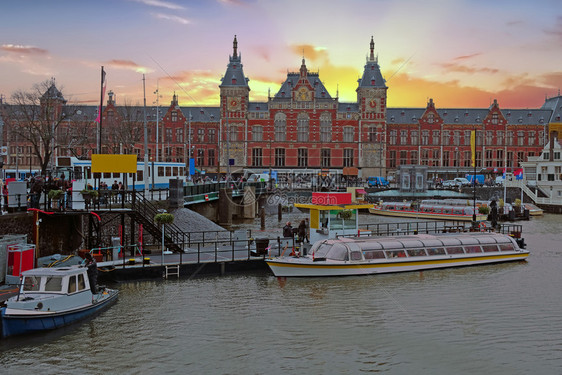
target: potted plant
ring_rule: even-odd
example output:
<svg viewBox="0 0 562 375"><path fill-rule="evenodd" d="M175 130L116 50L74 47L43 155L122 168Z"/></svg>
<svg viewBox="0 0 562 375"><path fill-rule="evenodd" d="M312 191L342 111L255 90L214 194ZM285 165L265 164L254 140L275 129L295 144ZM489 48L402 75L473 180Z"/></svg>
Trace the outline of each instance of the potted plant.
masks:
<svg viewBox="0 0 562 375"><path fill-rule="evenodd" d="M59 200L62 196L64 192L61 190L50 190L48 193L48 197L51 201L55 200Z"/></svg>
<svg viewBox="0 0 562 375"><path fill-rule="evenodd" d="M82 192L81 193L84 198L84 199L88 199L95 198L98 196L98 192L97 190L89 189L84 189L80 191Z"/></svg>
<svg viewBox="0 0 562 375"><path fill-rule="evenodd" d="M60 207L60 200L62 197L64 193L62 190L50 190L48 193L48 197L51 202L51 208L55 209L59 209Z"/></svg>
<svg viewBox="0 0 562 375"><path fill-rule="evenodd" d="M521 201L518 197L514 202L514 210L516 213L520 213L521 211L521 205L522 207Z"/></svg>
<svg viewBox="0 0 562 375"><path fill-rule="evenodd" d="M490 208L488 206L482 205L478 207L478 212L483 215L488 215L490 211Z"/></svg>

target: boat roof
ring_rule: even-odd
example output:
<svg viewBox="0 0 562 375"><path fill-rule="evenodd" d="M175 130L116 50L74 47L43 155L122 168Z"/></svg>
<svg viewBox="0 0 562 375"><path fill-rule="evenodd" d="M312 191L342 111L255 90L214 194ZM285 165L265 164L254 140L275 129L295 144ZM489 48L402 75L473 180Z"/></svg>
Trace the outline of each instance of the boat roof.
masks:
<svg viewBox="0 0 562 375"><path fill-rule="evenodd" d="M78 274L86 272L87 269L82 267L76 266L70 267L51 267L37 268L29 270L22 272L23 277L24 276L65 276Z"/></svg>
<svg viewBox="0 0 562 375"><path fill-rule="evenodd" d="M376 237L365 237L355 238L347 237L329 241L335 241L332 243L343 242L354 242L362 248L377 249L390 249L411 248L445 246L454 246L508 243L512 242L511 238L505 234L482 232L471 232L467 233L424 234L400 236Z"/></svg>

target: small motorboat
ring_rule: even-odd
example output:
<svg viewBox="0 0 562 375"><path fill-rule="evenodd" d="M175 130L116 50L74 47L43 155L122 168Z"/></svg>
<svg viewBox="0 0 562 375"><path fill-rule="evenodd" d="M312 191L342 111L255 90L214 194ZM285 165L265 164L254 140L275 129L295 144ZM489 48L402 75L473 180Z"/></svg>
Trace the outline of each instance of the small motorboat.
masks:
<svg viewBox="0 0 562 375"><path fill-rule="evenodd" d="M78 266L51 268L37 268L22 272L22 280L18 295L6 300L6 306L1 308L2 332L3 337L56 329L84 319L107 307L117 299L118 291L102 287L93 294L91 290L86 268Z"/></svg>

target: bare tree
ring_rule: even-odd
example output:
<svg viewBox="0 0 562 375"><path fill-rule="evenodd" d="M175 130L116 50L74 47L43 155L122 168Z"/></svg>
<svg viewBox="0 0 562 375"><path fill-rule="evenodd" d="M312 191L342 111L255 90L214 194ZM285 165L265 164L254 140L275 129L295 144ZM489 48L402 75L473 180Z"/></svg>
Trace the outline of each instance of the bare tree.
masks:
<svg viewBox="0 0 562 375"><path fill-rule="evenodd" d="M66 119L71 121L76 111L73 107L68 106L60 90L56 88L54 78L34 85L31 91L16 91L11 96L11 103L6 107L11 131L15 132L21 140L31 146L32 152L38 159L42 175L46 174L49 166L51 166L54 150L61 146L56 141L57 130Z"/></svg>
<svg viewBox="0 0 562 375"><path fill-rule="evenodd" d="M138 106L133 106L127 101L125 101L123 106L116 107L116 113L106 116L106 122L109 134L110 141L113 145L114 152L118 151L126 154L130 154L134 153L134 147L142 141L144 132L143 115L143 108Z"/></svg>

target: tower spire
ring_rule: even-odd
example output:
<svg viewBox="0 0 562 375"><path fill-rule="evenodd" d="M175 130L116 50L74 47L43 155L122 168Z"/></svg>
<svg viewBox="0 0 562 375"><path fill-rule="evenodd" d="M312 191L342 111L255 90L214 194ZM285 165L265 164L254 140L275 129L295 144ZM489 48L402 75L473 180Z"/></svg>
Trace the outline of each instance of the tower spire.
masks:
<svg viewBox="0 0 562 375"><path fill-rule="evenodd" d="M237 58L238 57L237 50L237 39L236 35L235 35L233 43L233 58Z"/></svg>
<svg viewBox="0 0 562 375"><path fill-rule="evenodd" d="M375 60L374 53L374 47L375 45L373 36L371 37L370 48L370 61L374 61Z"/></svg>

